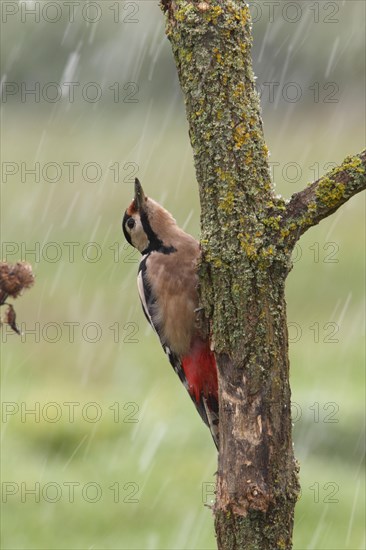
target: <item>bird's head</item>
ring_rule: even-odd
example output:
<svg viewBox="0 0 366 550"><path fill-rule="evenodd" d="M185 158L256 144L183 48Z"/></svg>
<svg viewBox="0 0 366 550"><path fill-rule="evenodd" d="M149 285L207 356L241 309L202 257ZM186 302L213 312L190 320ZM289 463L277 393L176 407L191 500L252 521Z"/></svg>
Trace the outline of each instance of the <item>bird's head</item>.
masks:
<svg viewBox="0 0 366 550"><path fill-rule="evenodd" d="M169 212L151 198L146 197L140 182L136 177L135 182L135 195L133 200L125 213L123 218L122 227L126 240L143 254L156 250L168 253L175 250L172 245L171 238L177 228L176 222Z"/></svg>

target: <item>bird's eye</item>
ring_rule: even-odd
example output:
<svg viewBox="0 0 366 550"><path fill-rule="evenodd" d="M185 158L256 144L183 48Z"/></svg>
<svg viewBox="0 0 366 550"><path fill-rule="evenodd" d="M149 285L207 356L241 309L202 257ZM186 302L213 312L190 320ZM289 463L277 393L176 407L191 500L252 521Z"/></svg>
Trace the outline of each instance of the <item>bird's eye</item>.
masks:
<svg viewBox="0 0 366 550"><path fill-rule="evenodd" d="M128 228L132 229L135 225L135 220L133 218L129 218L127 221L127 224Z"/></svg>

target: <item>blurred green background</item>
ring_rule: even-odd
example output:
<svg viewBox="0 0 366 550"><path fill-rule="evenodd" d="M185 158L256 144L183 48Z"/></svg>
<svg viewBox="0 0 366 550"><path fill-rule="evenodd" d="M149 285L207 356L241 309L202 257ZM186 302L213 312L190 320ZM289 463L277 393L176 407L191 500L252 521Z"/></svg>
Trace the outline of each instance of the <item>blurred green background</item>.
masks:
<svg viewBox="0 0 366 550"><path fill-rule="evenodd" d="M135 282L138 258L125 244L121 231L121 217L132 196L133 178L138 174L148 194L164 204L187 231L199 237L199 203L183 101L169 44L164 35L164 17L155 1L64 3L66 2L2 2L2 199L1 222L2 258L12 262L21 258L33 263L37 284L15 303L23 338L4 329L1 336L2 414L2 549L214 549L213 516L208 506L212 503L216 453L210 437L142 315ZM364 531L364 282L365 276L364 197L359 195L304 237L295 251L294 266L287 286L295 450L301 465L302 496L297 506L294 549L365 549ZM365 135L363 1L311 2L251 3L255 19L253 56L262 103L265 129L277 191L287 197L343 158L362 149Z"/></svg>

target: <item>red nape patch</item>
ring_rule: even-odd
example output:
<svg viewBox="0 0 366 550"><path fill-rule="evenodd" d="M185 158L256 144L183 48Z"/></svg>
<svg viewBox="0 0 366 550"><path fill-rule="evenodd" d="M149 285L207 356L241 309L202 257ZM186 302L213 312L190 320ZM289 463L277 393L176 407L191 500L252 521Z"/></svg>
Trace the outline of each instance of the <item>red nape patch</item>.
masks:
<svg viewBox="0 0 366 550"><path fill-rule="evenodd" d="M137 212L136 205L135 206L135 201L134 199L128 208L126 212L130 216Z"/></svg>
<svg viewBox="0 0 366 550"><path fill-rule="evenodd" d="M208 342L197 339L191 348L189 355L182 358L182 365L188 384L188 390L197 403L202 393L207 399L210 394L218 400L218 391L217 370L215 358L213 352L210 350Z"/></svg>

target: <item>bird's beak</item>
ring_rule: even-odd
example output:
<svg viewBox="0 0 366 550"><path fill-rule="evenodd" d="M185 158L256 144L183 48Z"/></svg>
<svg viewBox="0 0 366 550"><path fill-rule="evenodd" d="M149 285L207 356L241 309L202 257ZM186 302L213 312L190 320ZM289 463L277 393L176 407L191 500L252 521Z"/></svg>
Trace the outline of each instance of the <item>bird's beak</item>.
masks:
<svg viewBox="0 0 366 550"><path fill-rule="evenodd" d="M137 177L136 179L135 177L135 195L134 200L136 209L139 210L142 208L146 199L145 195L140 182Z"/></svg>

